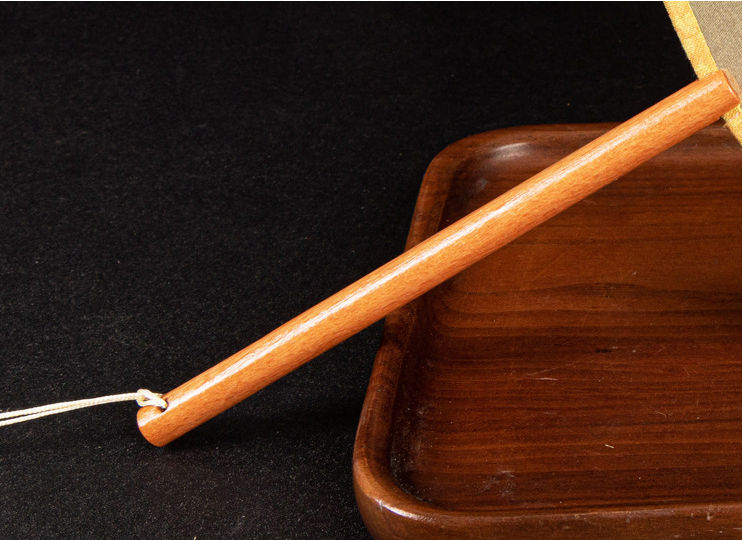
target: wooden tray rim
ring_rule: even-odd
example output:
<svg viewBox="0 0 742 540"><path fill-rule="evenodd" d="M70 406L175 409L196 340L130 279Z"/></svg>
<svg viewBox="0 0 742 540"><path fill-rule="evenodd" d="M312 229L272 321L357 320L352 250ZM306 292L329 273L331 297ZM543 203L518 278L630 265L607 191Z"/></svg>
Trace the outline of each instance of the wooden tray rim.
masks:
<svg viewBox="0 0 742 540"><path fill-rule="evenodd" d="M550 538L593 539L597 533L593 519L599 515L602 523L615 521L617 526L625 527L629 537L644 538L653 532L659 532L656 521L661 518L663 536L676 531L676 538L684 537L692 520L714 521L720 526L742 532L742 502L711 504L670 504L647 506L605 506L585 508L568 508L558 511L551 509L456 511L434 506L416 498L402 489L394 480L390 467L391 422L383 420L392 417L406 347L417 316L417 300L387 315L382 340L374 364L358 427L353 458L353 482L358 506L364 521L374 538L404 538L407 531L415 535L429 534L431 538L453 535L464 538L497 537L523 537L551 533ZM405 249L409 249L437 231L451 184L452 174L444 166L461 157L462 150L485 146L489 148L524 142L523 136L537 131L563 133L574 131L594 131L596 137L618 124L612 123L586 123L513 127L480 133L457 141L443 149L428 166L421 185ZM705 129L726 131L720 122Z"/></svg>

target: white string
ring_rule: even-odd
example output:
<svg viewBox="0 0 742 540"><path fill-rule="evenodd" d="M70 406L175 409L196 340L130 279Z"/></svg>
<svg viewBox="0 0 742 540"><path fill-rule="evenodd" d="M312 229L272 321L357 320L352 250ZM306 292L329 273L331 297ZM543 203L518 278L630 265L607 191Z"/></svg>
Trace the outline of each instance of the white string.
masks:
<svg viewBox="0 0 742 540"><path fill-rule="evenodd" d="M141 389L134 393L128 393L57 403L15 411L0 413L0 427L35 419L50 415L68 412L74 410L108 403L128 401L136 401L141 407L148 406L155 406L163 410L167 408L168 404L166 400L162 398L162 394L155 393L145 389Z"/></svg>

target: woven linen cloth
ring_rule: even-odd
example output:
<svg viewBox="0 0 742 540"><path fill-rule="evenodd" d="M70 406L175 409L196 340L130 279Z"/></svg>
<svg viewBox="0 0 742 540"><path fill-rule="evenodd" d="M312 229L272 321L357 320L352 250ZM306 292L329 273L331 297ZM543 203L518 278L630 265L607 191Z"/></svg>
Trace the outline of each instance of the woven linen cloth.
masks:
<svg viewBox="0 0 742 540"><path fill-rule="evenodd" d="M703 77L719 69L725 69L738 81L742 81L742 2L695 2L669 1L664 4L682 44L699 78ZM727 126L742 145L742 108L738 106L723 116Z"/></svg>

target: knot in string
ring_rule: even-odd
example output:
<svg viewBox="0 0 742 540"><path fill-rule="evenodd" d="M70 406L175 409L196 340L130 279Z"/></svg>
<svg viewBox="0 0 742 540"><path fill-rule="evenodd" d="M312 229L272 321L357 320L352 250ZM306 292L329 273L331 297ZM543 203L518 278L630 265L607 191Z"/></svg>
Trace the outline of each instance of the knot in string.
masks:
<svg viewBox="0 0 742 540"><path fill-rule="evenodd" d="M139 389L136 393L136 402L140 407L151 406L155 406L163 410L167 409L168 403L162 396L162 394L156 393L146 389Z"/></svg>

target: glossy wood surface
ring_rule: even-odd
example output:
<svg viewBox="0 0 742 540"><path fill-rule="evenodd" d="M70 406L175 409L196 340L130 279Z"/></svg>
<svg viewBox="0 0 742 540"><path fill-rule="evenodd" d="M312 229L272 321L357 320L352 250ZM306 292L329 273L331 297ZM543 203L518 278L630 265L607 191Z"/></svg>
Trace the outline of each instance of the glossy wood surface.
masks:
<svg viewBox="0 0 742 540"><path fill-rule="evenodd" d="M451 225L434 236L280 327L263 338L165 395L169 407L163 411L155 407L143 407L138 414L139 429L152 444L162 446L227 409L459 272L522 234L626 173L653 156L713 122L740 101L723 72L718 72L693 83L516 187Z"/></svg>
<svg viewBox="0 0 742 540"><path fill-rule="evenodd" d="M354 476L358 504L367 526L376 539L432 538L549 539L685 539L742 538L742 149L725 129L716 124L642 166L387 317L384 338L376 360L356 440ZM608 126L547 126L485 133L459 142L443 151L431 164L422 187L408 243L409 248L594 138Z"/></svg>

